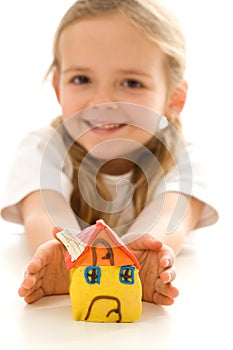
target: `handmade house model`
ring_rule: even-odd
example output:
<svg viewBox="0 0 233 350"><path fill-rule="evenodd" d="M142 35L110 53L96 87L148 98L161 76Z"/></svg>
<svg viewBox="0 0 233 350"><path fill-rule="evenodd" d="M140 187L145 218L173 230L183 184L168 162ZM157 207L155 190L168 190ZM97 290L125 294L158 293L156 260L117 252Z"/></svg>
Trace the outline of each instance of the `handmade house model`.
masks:
<svg viewBox="0 0 233 350"><path fill-rule="evenodd" d="M141 285L139 274L139 264L136 258L127 248L114 231L103 222L103 220L99 220L93 225L76 234L67 229L60 232L57 235L60 240L67 247L66 261L66 265L70 273L70 294L74 319L96 322L132 322L136 320L140 317L142 309L141 296L142 298Z"/></svg>

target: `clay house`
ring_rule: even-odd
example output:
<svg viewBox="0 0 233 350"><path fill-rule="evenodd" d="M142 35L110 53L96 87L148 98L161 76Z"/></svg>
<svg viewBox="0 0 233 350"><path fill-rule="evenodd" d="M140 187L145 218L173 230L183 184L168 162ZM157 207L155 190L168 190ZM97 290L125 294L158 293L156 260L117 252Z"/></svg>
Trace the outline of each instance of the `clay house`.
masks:
<svg viewBox="0 0 233 350"><path fill-rule="evenodd" d="M105 224L103 220L98 220L95 225L90 226L79 233L74 233L67 229L60 232L57 235L60 240L67 247L66 261L66 265L70 273L70 294L74 319L96 322L132 322L136 320L140 317L142 308L141 296L142 298L141 284L139 276L139 264L135 256L132 254L113 230Z"/></svg>

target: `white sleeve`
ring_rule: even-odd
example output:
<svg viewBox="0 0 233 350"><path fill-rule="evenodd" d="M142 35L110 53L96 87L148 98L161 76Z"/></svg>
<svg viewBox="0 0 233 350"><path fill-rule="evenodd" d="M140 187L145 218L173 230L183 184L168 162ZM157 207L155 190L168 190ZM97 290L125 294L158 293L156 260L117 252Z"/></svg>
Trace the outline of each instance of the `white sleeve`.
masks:
<svg viewBox="0 0 233 350"><path fill-rule="evenodd" d="M15 158L9 173L4 198L1 207L1 215L3 219L22 225L22 220L18 205L21 200L31 193L41 189L57 191L62 194L68 202L72 191L72 165L61 137L52 126L29 134L21 142L16 152Z"/></svg>
<svg viewBox="0 0 233 350"><path fill-rule="evenodd" d="M165 192L173 191L182 193L186 195L195 197L204 203L204 207L196 227L197 228L214 224L218 219L217 200L215 185L212 181L211 170L210 164L208 164L208 157L203 150L198 149L198 147L192 143L186 143L185 147L181 149L181 151L178 156L176 165L172 168L160 182L157 187L154 196L154 198Z"/></svg>

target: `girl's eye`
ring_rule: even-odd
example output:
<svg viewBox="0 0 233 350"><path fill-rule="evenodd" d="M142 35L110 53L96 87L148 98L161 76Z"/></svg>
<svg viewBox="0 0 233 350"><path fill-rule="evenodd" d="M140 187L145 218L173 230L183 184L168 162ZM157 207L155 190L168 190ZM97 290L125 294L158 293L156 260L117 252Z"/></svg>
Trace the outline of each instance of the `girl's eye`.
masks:
<svg viewBox="0 0 233 350"><path fill-rule="evenodd" d="M130 79L126 80L123 84L123 86L133 88L138 88L142 87L142 84L138 81L133 79Z"/></svg>
<svg viewBox="0 0 233 350"><path fill-rule="evenodd" d="M86 84L90 82L90 79L86 76L79 75L81 76L76 76L71 80L72 82L73 83L77 85Z"/></svg>

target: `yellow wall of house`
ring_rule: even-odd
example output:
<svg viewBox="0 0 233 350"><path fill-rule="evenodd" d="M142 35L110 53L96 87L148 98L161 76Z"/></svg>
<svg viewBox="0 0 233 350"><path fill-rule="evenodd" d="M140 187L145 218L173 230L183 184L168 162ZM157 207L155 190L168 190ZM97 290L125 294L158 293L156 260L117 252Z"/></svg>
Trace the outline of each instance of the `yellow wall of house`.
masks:
<svg viewBox="0 0 233 350"><path fill-rule="evenodd" d="M140 317L142 309L141 296L142 298L141 283L139 277L138 270L135 268L134 277L134 284L122 284L119 279L120 267L116 266L101 266L101 275L99 284L87 284L84 273L86 266L80 266L70 271L70 294L72 305L72 309L75 320L85 320L86 317L91 304L93 302L87 321L98 322L132 322L136 320ZM117 302L114 298L118 298L120 302L120 313L112 312L110 310L116 310L119 306ZM110 312L109 317L106 316Z"/></svg>

